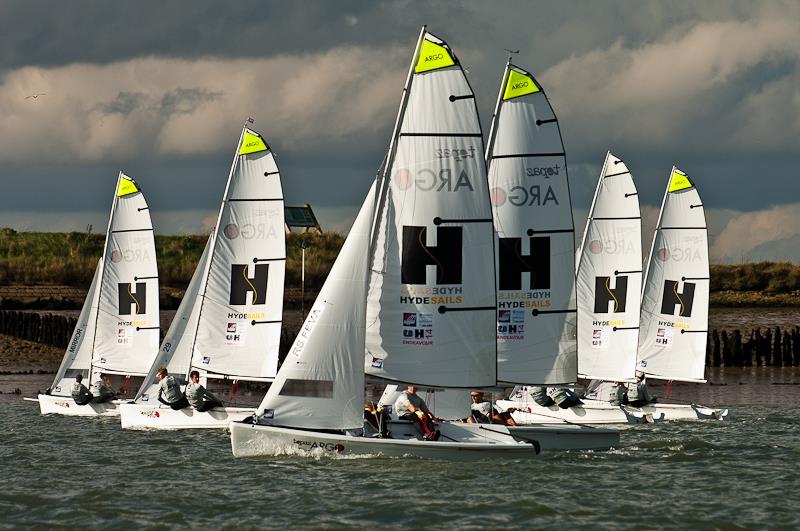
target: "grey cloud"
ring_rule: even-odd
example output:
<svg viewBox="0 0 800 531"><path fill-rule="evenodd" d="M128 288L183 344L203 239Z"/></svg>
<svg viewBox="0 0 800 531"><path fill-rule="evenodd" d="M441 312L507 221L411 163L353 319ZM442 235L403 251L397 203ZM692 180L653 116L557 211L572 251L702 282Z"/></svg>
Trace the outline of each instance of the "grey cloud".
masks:
<svg viewBox="0 0 800 531"><path fill-rule="evenodd" d="M217 100L223 96L223 92L214 92L201 88L177 88L168 92L163 95L157 109L161 113L165 115L180 114L190 114L204 104Z"/></svg>
<svg viewBox="0 0 800 531"><path fill-rule="evenodd" d="M142 93L120 91L114 99L108 102L99 102L92 110L97 110L104 114L118 114L127 115L143 107L148 97Z"/></svg>

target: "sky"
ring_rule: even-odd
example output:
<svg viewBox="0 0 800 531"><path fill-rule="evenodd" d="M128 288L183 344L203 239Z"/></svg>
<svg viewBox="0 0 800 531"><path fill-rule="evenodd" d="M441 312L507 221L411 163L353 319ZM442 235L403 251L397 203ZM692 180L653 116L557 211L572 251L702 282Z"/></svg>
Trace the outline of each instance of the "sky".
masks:
<svg viewBox="0 0 800 531"><path fill-rule="evenodd" d="M800 2L692 1L651 2L634 0L577 2L394 1L278 2L239 0L235 2L141 0L134 2L3 0L0 11L0 227L37 231L104 230L119 169L136 178L146 194L158 234L207 233L213 225L242 123L250 115L278 157L288 206L311 203L325 230L347 231L388 146L407 69L422 24L454 48L476 93L483 129L487 133L508 49L519 50L513 61L534 73L546 91L558 117L566 149L573 202L580 233L607 149L625 160L639 188L645 234L651 234L671 166L675 163L695 180L707 210L713 262L738 262L759 259L800 259Z"/></svg>

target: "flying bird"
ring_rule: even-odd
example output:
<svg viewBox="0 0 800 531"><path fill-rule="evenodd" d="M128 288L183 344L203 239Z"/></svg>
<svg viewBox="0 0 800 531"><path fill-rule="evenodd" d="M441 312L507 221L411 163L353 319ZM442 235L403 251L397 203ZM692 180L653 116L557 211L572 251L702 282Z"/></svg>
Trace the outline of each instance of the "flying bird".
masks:
<svg viewBox="0 0 800 531"><path fill-rule="evenodd" d="M41 96L46 95L46 93L35 93L25 97L26 101L28 99L36 99Z"/></svg>
<svg viewBox="0 0 800 531"><path fill-rule="evenodd" d="M513 50L504 48L504 50L510 54L519 54L520 52L520 50Z"/></svg>

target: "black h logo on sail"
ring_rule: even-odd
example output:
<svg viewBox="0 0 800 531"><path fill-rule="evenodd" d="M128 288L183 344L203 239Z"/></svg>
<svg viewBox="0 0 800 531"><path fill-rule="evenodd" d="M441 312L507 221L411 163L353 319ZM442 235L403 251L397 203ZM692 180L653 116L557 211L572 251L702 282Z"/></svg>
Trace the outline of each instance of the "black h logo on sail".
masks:
<svg viewBox="0 0 800 531"><path fill-rule="evenodd" d="M499 290L522 290L522 273L530 272L530 290L550 289L550 237L530 237L530 255L523 255L521 251L522 238L499 238L498 260L499 264Z"/></svg>
<svg viewBox="0 0 800 531"><path fill-rule="evenodd" d="M248 277L248 264L231 264L231 278L230 301L230 305L247 305L247 294L252 292L252 305L264 305L266 301L267 288L269 264L255 264L255 273L254 277Z"/></svg>
<svg viewBox="0 0 800 531"><path fill-rule="evenodd" d="M615 288L610 288L610 277L596 277L595 290L595 298L594 313L620 313L625 312L628 276L617 276L615 282ZM611 310L609 312L609 306L611 306Z"/></svg>
<svg viewBox="0 0 800 531"><path fill-rule="evenodd" d="M119 307L119 315L131 315L134 307L133 313L138 314L146 314L146 283L135 283L136 288L133 292L131 283L118 283Z"/></svg>
<svg viewBox="0 0 800 531"><path fill-rule="evenodd" d="M679 307L677 316L684 317L690 317L692 310L693 300L696 284L685 282L682 294L678 292L678 281L664 280L664 291L661 308L661 314L670 315L675 315L676 307Z"/></svg>
<svg viewBox="0 0 800 531"><path fill-rule="evenodd" d="M435 247L426 245L426 226L403 226L401 278L402 284L427 284L426 277L427 266L432 265L436 267L436 284L462 284L462 227L437 227L437 243Z"/></svg>

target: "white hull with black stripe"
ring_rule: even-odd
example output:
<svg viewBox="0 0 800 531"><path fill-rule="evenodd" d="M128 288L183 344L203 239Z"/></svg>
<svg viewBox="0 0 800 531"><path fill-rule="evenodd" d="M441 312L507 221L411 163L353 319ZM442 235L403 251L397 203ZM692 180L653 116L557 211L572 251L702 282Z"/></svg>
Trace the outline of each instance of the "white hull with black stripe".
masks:
<svg viewBox="0 0 800 531"><path fill-rule="evenodd" d="M517 409L511 416L520 424L562 424L567 423L596 425L597 424L623 424L650 423L662 421L695 420L704 420L709 419L724 420L729 417L729 409L716 409L694 404L650 404L640 407L635 407L628 405L616 406L606 401L583 399L583 404L568 408L562 409L555 405L544 407L532 402L524 402L503 400L497 402L500 407Z"/></svg>
<svg viewBox="0 0 800 531"><path fill-rule="evenodd" d="M395 427L392 422L394 438L376 438L254 424L243 422L235 422L230 424L232 450L235 457L292 455L311 456L360 456L405 457L452 460L472 460L498 458L531 459L538 454L537 447L530 443L516 441L507 431L499 433L483 429L480 425L462 425L454 423L444 423L439 426L442 435L439 441L426 441L418 439L411 430Z"/></svg>
<svg viewBox="0 0 800 531"><path fill-rule="evenodd" d="M240 421L253 413L255 408L230 407L214 408L205 412L199 412L191 408L184 408L176 411L165 405L157 404L125 403L118 406L122 429L146 429L169 430L194 429L225 429L232 421Z"/></svg>
<svg viewBox="0 0 800 531"><path fill-rule="evenodd" d="M82 416L86 417L103 416L119 416L119 406L123 401L116 400L99 403L91 403L84 405L78 405L72 397L39 394L38 399L41 414L57 414L69 416Z"/></svg>

